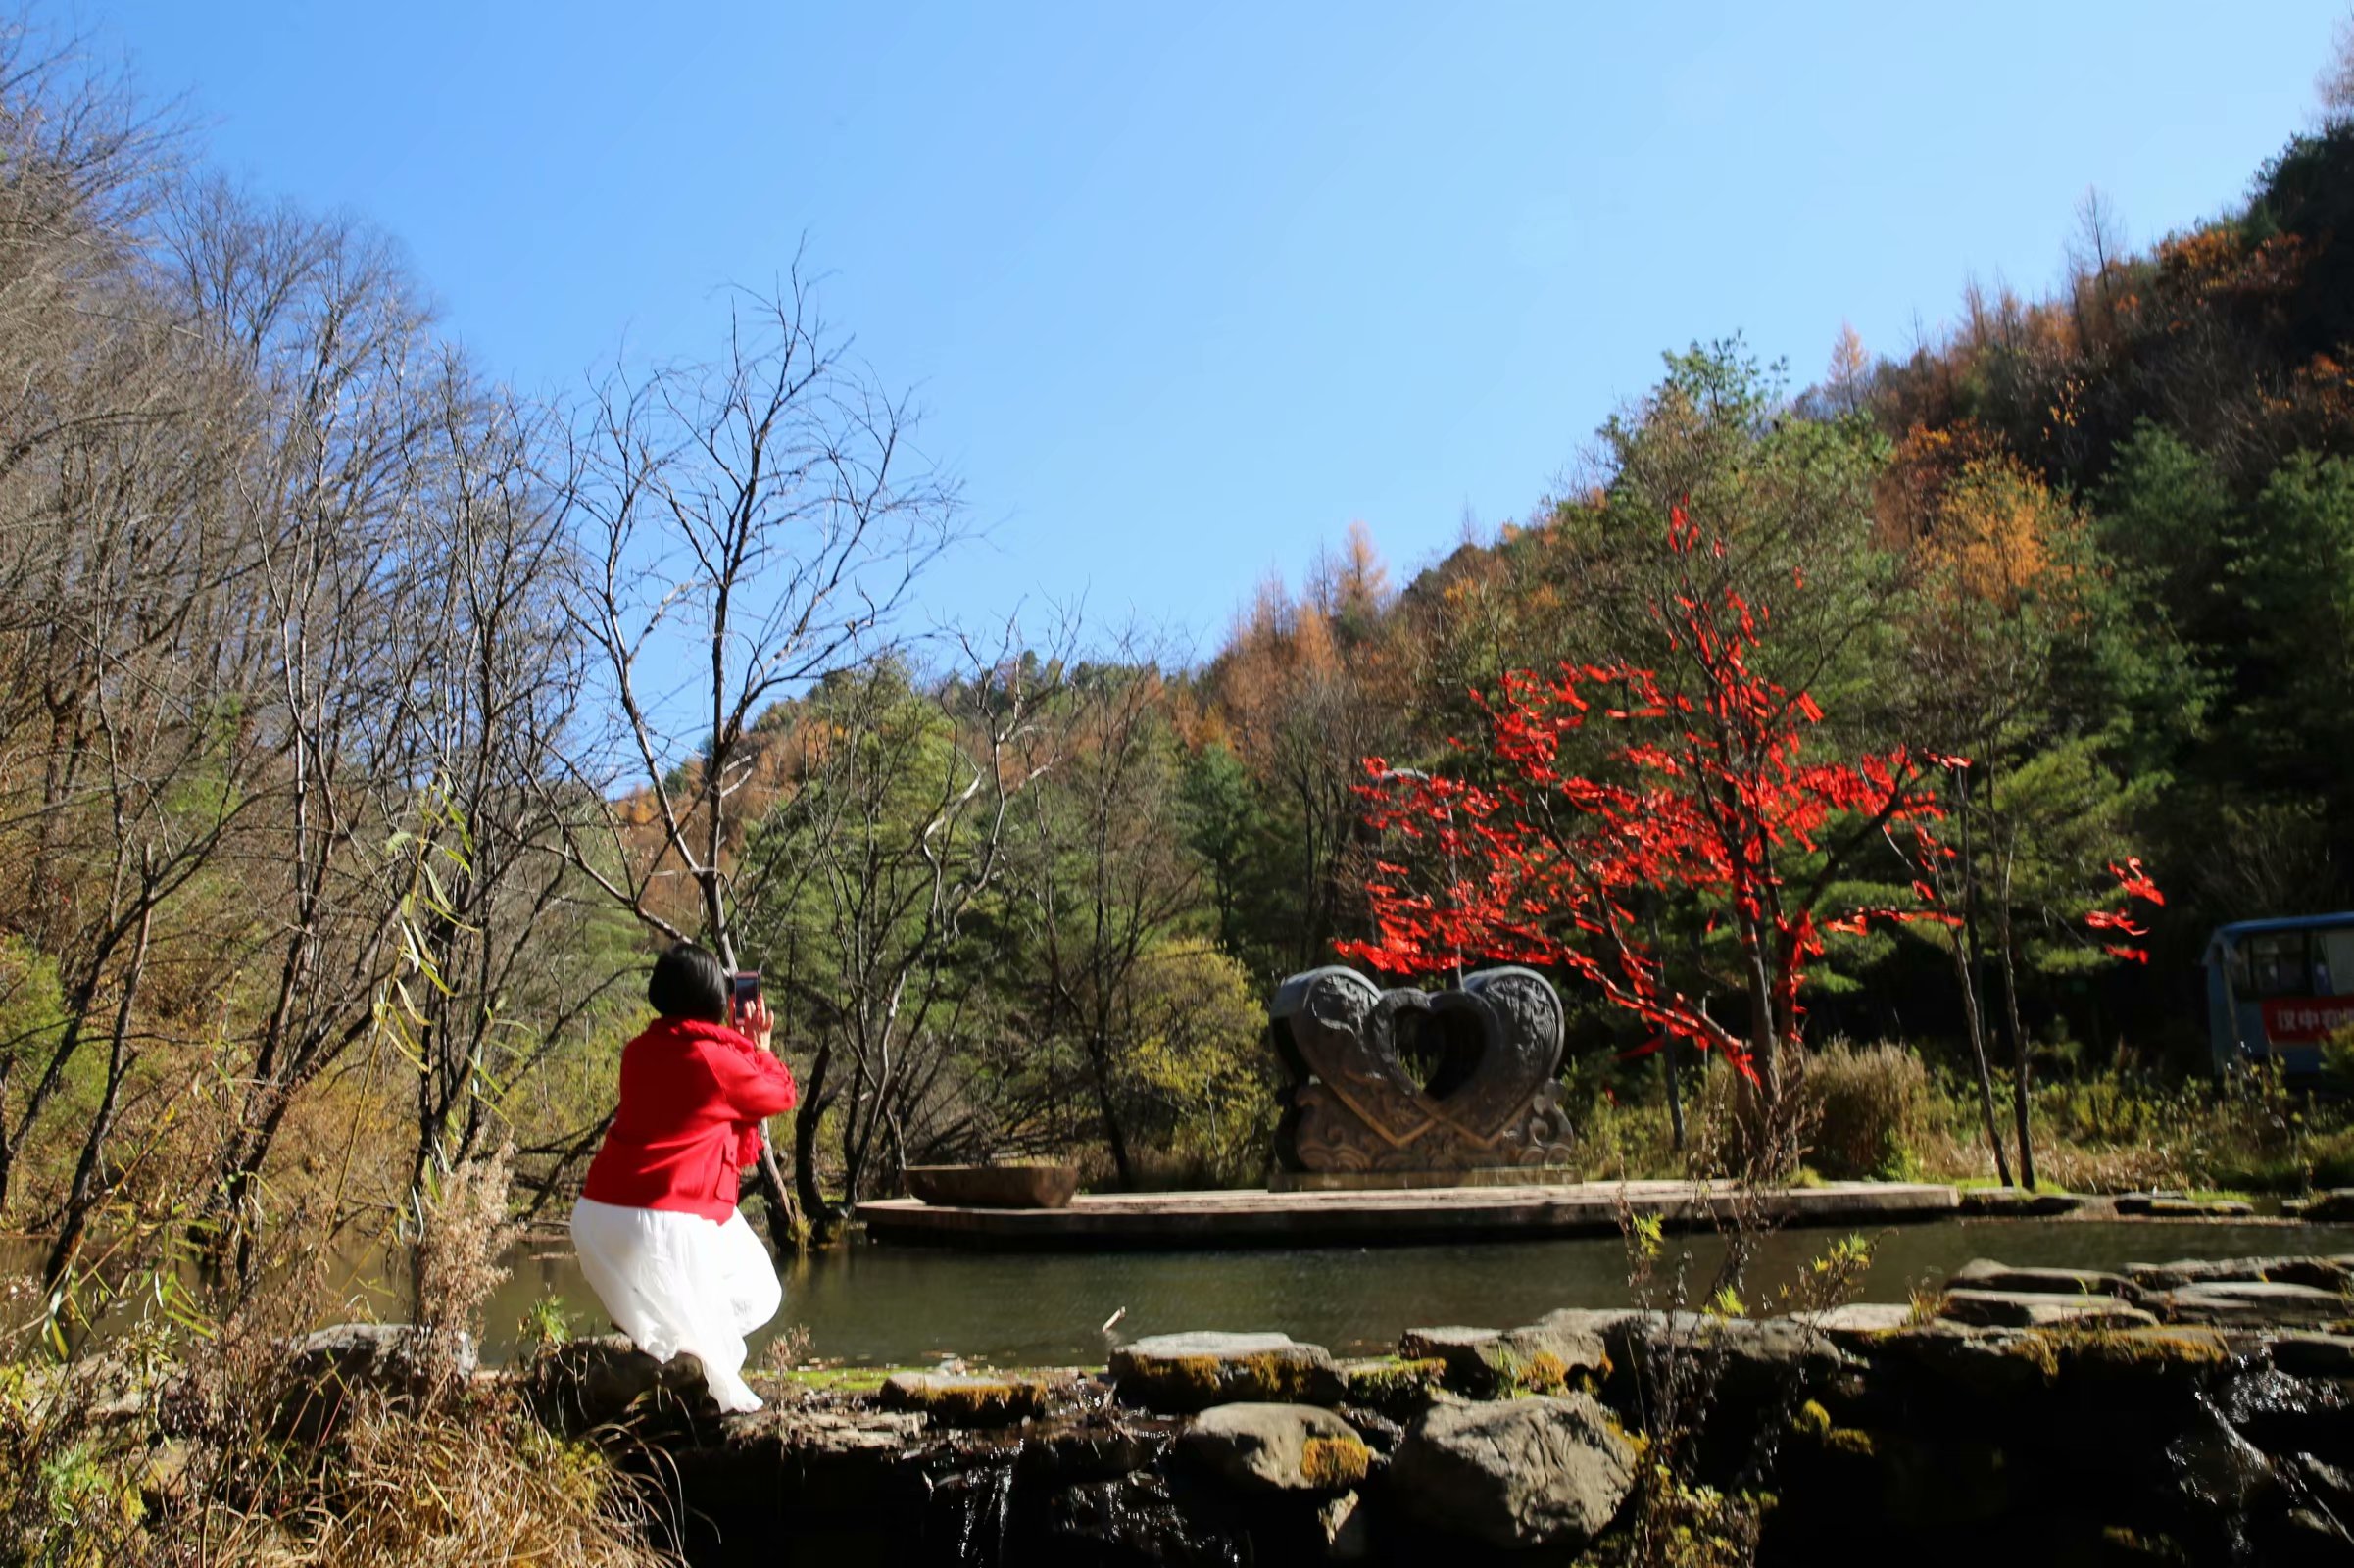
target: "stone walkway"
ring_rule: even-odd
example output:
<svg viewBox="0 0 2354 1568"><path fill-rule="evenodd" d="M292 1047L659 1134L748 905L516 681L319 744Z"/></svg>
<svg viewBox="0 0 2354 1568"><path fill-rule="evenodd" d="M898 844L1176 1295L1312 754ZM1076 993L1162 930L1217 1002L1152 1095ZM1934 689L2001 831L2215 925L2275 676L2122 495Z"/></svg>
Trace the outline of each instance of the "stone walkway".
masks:
<svg viewBox="0 0 2354 1568"><path fill-rule="evenodd" d="M1655 1217L1670 1228L1696 1227L1750 1204L1762 1216L1785 1225L1839 1225L1950 1217L1961 1205L1956 1188L1933 1184L1839 1183L1746 1194L1728 1182L1701 1189L1689 1182L1640 1181L1511 1187L1458 1187L1302 1193L1260 1190L1081 1196L1063 1209L994 1209L927 1204L909 1198L858 1204L857 1215L877 1240L1013 1250L1410 1244L1473 1239L1617 1235L1623 1213Z"/></svg>

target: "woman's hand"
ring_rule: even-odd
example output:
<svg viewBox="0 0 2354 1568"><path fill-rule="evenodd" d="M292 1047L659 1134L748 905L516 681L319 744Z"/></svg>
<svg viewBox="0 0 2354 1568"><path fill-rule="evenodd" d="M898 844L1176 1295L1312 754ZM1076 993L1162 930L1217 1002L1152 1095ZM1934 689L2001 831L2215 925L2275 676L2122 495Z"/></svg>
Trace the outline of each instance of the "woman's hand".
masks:
<svg viewBox="0 0 2354 1568"><path fill-rule="evenodd" d="M763 998L754 998L741 1009L737 1021L737 1029L749 1038L760 1050L773 1054L772 1034L773 1030L773 1017Z"/></svg>

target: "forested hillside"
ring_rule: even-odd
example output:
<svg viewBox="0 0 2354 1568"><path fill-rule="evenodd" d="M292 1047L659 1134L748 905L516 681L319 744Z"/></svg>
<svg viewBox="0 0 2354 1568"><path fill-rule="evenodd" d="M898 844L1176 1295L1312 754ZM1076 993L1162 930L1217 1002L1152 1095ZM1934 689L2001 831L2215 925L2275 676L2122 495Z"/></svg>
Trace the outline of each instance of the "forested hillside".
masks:
<svg viewBox="0 0 2354 1568"><path fill-rule="evenodd" d="M2354 122L2295 137L2222 217L2129 251L2090 207L2065 287L2044 300L1969 293L1949 333L1893 358L1842 336L1821 380L1801 388L1732 341L1670 356L1658 386L1606 423L1582 483L1398 584L1361 528L1292 586L1257 586L1221 648L1199 662L1107 626L903 635L961 524L954 482L910 467L907 404L849 364L807 289L743 303L724 354L704 367L624 368L581 406L544 407L499 386L439 331L388 241L188 175L180 144L125 97L17 39L0 103L0 830L20 874L0 894L0 1228L52 1235L62 1277L94 1230L138 1225L227 1256L306 1205L393 1227L442 1169L513 1141L537 1213L559 1206L600 1132L650 952L696 936L763 970L806 1097L786 1152L793 1209L817 1225L922 1160L1080 1151L1105 1181L1254 1180L1274 1116L1262 1006L1272 983L1371 936L1368 884L1451 870L1368 826L1368 809L1421 774L1495 780L1490 713L1513 672L1671 662L1672 512L1722 544L1719 576L1768 618L1760 670L1819 709L1824 751L1920 757L1950 846L1929 891L1969 918L1834 934L1802 999L1815 1036L1898 1040L1940 1063L2026 1044L2053 1072L2197 1067L2199 946L2217 920L2354 906ZM1694 895L1642 911L1679 989L1739 1005L1725 910ZM1587 1104L1658 1093L1640 1028L1567 978ZM2137 858L2167 891L2142 966L2085 924ZM1893 843L1839 866L1841 899L1869 906L1928 874Z"/></svg>

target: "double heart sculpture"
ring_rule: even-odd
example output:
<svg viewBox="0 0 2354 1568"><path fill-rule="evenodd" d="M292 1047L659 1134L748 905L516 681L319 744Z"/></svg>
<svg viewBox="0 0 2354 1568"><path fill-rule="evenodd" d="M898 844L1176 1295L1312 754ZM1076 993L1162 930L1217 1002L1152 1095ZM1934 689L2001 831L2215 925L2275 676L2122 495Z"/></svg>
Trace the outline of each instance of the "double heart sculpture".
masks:
<svg viewBox="0 0 2354 1568"><path fill-rule="evenodd" d="M1480 972L1449 992L1380 991L1355 971L1333 966L1295 976L1280 988L1270 1009L1270 1029L1290 1074L1276 1152L1287 1169L1315 1172L1439 1171L1563 1164L1571 1159L1572 1135L1558 1106L1556 1078L1563 1047L1563 1009L1551 984L1531 970L1508 967Z"/></svg>

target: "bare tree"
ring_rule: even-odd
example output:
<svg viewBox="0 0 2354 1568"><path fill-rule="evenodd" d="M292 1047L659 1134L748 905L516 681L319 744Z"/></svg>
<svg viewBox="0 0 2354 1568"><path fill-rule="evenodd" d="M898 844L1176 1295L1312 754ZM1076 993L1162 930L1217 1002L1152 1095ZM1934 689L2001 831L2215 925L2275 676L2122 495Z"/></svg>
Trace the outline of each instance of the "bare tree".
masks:
<svg viewBox="0 0 2354 1568"><path fill-rule="evenodd" d="M2336 130L2354 122L2354 8L2339 21L2335 33L2333 58L2320 74L2317 83L2320 119L2325 130Z"/></svg>
<svg viewBox="0 0 2354 1568"><path fill-rule="evenodd" d="M918 689L900 661L884 658L829 677L792 716L787 794L767 815L748 853L748 940L797 1016L807 1014L809 1064L796 1125L795 1188L814 1223L834 1219L819 1181L818 1130L832 1115L843 1200L853 1202L867 1190L878 1154L896 1178L926 1134L922 1119L938 1110L973 1024L982 969L963 949L966 915L1001 874L1012 808L1054 762L1054 736L1041 719L1060 678L1058 662L1016 652L1010 635L1006 647L985 658L966 645L966 669L929 691Z"/></svg>
<svg viewBox="0 0 2354 1568"><path fill-rule="evenodd" d="M773 298L740 297L731 313L728 348L716 364L616 371L590 401L572 436L561 491L583 556L576 612L618 719L603 751L617 766L585 770L581 785L606 804L595 831L565 831L559 844L568 861L646 927L673 939L699 933L732 968L739 955L729 868L744 827L736 802L758 750L752 726L768 708L853 659L904 605L917 577L955 536L956 487L911 450L912 406L881 390L820 316L810 284L797 268ZM765 1148L761 1182L780 1241L792 1227L789 1196ZM613 798L626 776L633 804Z"/></svg>

